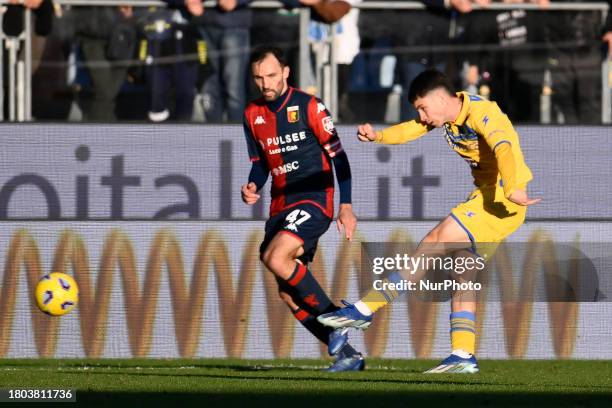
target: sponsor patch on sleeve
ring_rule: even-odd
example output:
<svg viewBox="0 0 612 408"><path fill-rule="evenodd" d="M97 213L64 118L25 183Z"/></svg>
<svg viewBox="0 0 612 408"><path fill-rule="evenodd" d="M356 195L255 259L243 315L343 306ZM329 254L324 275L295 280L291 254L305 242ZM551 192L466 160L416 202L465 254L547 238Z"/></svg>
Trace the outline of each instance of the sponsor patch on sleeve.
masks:
<svg viewBox="0 0 612 408"><path fill-rule="evenodd" d="M335 128L334 125L332 118L329 116L327 116L323 118L322 121L323 128L327 133L332 134Z"/></svg>

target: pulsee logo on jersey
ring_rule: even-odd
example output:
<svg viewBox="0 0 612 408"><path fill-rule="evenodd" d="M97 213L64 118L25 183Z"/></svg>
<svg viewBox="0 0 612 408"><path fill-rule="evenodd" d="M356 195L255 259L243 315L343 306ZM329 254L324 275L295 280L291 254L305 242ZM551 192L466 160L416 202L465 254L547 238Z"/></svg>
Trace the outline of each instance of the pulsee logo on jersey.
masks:
<svg viewBox="0 0 612 408"><path fill-rule="evenodd" d="M306 139L306 132L304 131L290 133L283 136L267 138L267 145L272 148L268 149L268 154L273 155L298 150L297 144L288 144L291 143L297 143Z"/></svg>
<svg viewBox="0 0 612 408"><path fill-rule="evenodd" d="M292 143L296 143L306 139L306 131L299 131L301 132L296 132L282 136L278 137L271 137L267 138L267 146L275 146L284 145Z"/></svg>

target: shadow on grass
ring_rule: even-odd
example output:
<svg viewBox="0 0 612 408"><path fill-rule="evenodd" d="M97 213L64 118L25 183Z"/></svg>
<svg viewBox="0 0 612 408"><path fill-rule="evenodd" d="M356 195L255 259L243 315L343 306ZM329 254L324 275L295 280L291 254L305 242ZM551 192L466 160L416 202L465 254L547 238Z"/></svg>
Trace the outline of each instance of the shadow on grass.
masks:
<svg viewBox="0 0 612 408"><path fill-rule="evenodd" d="M460 378L471 381L454 381L450 378L457 378L456 375L424 375L417 378L374 378L361 376L359 372L337 373L326 373L322 372L311 375L301 375L297 377L291 377L284 375L257 375L247 373L254 371L265 372L269 370L255 370L251 367L242 374L214 373L195 373L159 372L127 371L113 370L108 372L100 371L89 371L87 375L121 375L143 377L195 378L208 379L216 379L226 381L273 381L294 383L304 381L335 383L344 383L354 387L356 383L371 383L405 385L439 385L444 386L448 385L469 386L477 387L484 386L503 386L508 384L483 381L477 376L465 376ZM577 392L585 392L579 389L601 389L601 393L606 391L612 396L612 390L611 386L591 385L546 384L550 387L558 387L563 389L559 392L572 392L567 389L573 389ZM71 374L82 375L83 371L73 371L65 370L63 374ZM513 382L514 387L528 386L530 384ZM311 372L311 370L301 370L305 372ZM612 408L612 401L608 406ZM366 375L372 372L367 370ZM425 376L432 379L424 379Z"/></svg>
<svg viewBox="0 0 612 408"><path fill-rule="evenodd" d="M437 376L431 376L432 380L414 379L375 379L368 377L360 377L358 372L342 373L321 373L316 375L308 376L290 377L282 375L261 375L235 374L229 375L226 373L221 374L203 373L181 373L145 372L123 371L113 370L112 372L94 371L88 372L88 375L120 375L150 377L190 378L215 379L227 381L246 381L250 380L259 381L275 381L282 382L284 381L294 383L304 381L324 382L335 383L351 383L360 382L404 385L408 384L425 385L437 384L450 385L470 385L469 383L458 381L449 381L446 377L442 383L440 379L444 377ZM490 386L500 385L498 383L482 382L478 381L475 385L492 385ZM82 372L76 372L64 371L63 374L75 374L82 375Z"/></svg>
<svg viewBox="0 0 612 408"><path fill-rule="evenodd" d="M180 407L217 407L230 408L263 407L267 408L287 406L292 408L359 407L365 406L369 408L382 407L475 407L536 407L540 408L549 407L559 408L564 407L609 407L612 393L600 394L579 394L565 393L559 394L527 393L488 393L484 392L464 393L441 392L339 393L300 393L292 392L224 394L204 393L104 393L80 391L77 395L77 406L90 407L163 407L167 406Z"/></svg>

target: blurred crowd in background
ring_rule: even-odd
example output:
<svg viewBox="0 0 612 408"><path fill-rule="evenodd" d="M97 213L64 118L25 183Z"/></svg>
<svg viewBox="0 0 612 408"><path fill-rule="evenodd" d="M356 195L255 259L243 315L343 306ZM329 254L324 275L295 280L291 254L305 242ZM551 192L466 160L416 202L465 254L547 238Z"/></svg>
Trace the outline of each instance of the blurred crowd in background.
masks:
<svg viewBox="0 0 612 408"><path fill-rule="evenodd" d="M408 85L417 74L429 67L439 68L455 80L458 88L495 100L515 122L534 123L600 124L602 120L602 92L610 92L603 74L612 54L612 16L599 10L552 10L559 1L537 0L531 8L491 9L490 0L421 0L426 7L418 10L395 8L358 8L369 0L282 0L283 8L253 8L250 0L219 0L214 7L205 7L201 0L165 0L166 7L107 6L83 7L54 4L52 0L11 0L2 9L4 36L18 36L24 31L23 9L32 9L32 113L34 120L110 122L119 121L189 121L211 123L240 123L246 102L258 96L251 82L247 65L250 48L261 43L279 45L289 56L291 71L290 84L320 94L319 68L330 61L330 41L332 37L337 66L338 120L345 123L407 120L416 116L407 99ZM299 12L302 7L310 8L309 36L310 64L299 66ZM299 77L309 80L298 84L299 69L305 70ZM525 3L521 0L509 0L503 3Z"/></svg>

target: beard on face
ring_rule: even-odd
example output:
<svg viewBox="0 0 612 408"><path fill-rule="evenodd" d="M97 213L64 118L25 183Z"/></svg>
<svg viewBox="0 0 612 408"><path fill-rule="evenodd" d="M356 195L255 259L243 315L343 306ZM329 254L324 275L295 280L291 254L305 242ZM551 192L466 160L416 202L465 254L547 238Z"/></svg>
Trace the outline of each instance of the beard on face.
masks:
<svg viewBox="0 0 612 408"><path fill-rule="evenodd" d="M280 96L280 92L274 89L262 89L262 94L265 100L270 102L275 100L279 98Z"/></svg>

